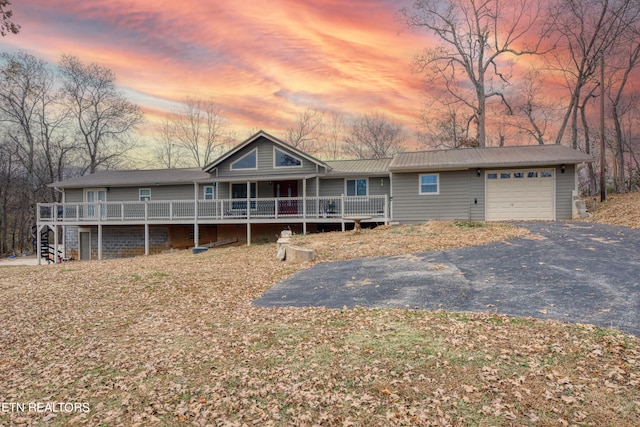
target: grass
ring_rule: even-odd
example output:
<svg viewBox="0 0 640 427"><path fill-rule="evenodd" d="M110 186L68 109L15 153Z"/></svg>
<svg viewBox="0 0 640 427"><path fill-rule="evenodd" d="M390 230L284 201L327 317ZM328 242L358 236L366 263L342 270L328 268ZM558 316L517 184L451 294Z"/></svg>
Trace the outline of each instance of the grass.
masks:
<svg viewBox="0 0 640 427"><path fill-rule="evenodd" d="M0 425L152 425L175 426L198 425L330 425L379 426L398 425L506 426L560 425L627 426L640 425L640 339L611 329L489 314L436 312L394 309L258 308L250 303L273 284L306 265L292 265L275 261L275 245L257 245L249 247L225 247L194 255L187 251L140 258L67 264L36 267L2 267L0 283L0 402L89 402L89 413L0 413ZM296 243L316 248L322 261L360 256L409 253L417 248L433 250L516 237L536 238L515 227L490 224L480 227L440 222L351 232L296 237Z"/></svg>

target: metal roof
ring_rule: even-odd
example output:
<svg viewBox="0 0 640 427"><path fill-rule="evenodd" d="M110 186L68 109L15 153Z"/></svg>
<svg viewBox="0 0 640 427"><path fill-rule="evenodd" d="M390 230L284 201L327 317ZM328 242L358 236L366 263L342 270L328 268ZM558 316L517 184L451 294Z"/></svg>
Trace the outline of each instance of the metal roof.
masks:
<svg viewBox="0 0 640 427"><path fill-rule="evenodd" d="M385 158L383 159L351 160L345 160L325 161L332 168L328 176L335 175L389 175L389 166L392 162L392 158Z"/></svg>
<svg viewBox="0 0 640 427"><path fill-rule="evenodd" d="M50 184L50 187L65 188L80 188L99 187L122 186L159 185L166 185L192 183L210 178L211 175L198 168L190 168L188 169L170 169L148 170L123 170L101 171L88 175L78 177Z"/></svg>
<svg viewBox="0 0 640 427"><path fill-rule="evenodd" d="M389 167L391 172L410 171L420 171L477 168L532 166L552 165L565 163L572 164L594 161L593 157L565 146L553 144L554 145L539 145L473 148L399 153L393 159Z"/></svg>

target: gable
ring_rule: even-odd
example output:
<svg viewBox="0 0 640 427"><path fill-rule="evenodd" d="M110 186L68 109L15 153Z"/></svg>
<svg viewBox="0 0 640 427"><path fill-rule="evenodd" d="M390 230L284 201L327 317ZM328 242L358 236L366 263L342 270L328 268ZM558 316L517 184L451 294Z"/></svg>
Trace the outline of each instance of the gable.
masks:
<svg viewBox="0 0 640 427"><path fill-rule="evenodd" d="M327 164L261 131L248 140L231 150L209 165L205 167L205 171L212 173L217 177L245 177L270 175L307 174L313 174L319 171L323 173L329 169Z"/></svg>

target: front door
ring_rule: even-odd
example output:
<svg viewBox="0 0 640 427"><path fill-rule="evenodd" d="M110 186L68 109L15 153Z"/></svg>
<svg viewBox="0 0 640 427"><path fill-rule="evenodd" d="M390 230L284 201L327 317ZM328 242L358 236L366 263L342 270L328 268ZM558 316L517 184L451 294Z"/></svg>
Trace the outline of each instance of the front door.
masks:
<svg viewBox="0 0 640 427"><path fill-rule="evenodd" d="M286 200L278 200L278 213L285 215L296 215L298 212L298 200L287 200L285 199L297 198L298 194L298 181L292 180L287 181L276 181L274 184L274 197Z"/></svg>

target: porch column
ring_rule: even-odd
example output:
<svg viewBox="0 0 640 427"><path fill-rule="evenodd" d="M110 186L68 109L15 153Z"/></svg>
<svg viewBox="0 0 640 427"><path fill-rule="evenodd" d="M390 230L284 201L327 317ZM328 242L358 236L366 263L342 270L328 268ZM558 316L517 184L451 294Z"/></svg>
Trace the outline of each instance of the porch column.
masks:
<svg viewBox="0 0 640 427"><path fill-rule="evenodd" d="M145 251L145 255L149 255L149 225L150 224L146 223L144 225L144 237Z"/></svg>
<svg viewBox="0 0 640 427"><path fill-rule="evenodd" d="M98 224L98 260L102 260L103 259L102 255L103 256L102 252L103 252L102 248L103 240L103 234L102 225L100 224Z"/></svg>
<svg viewBox="0 0 640 427"><path fill-rule="evenodd" d="M53 245L54 251L54 263L57 264L59 255L58 254L58 226L57 224L53 226L54 238L54 247Z"/></svg>
<svg viewBox="0 0 640 427"><path fill-rule="evenodd" d="M251 243L251 222L250 218L251 206L251 188L250 181L247 181L246 184L247 199L246 200L246 207L247 229L247 245L248 247Z"/></svg>
<svg viewBox="0 0 640 427"><path fill-rule="evenodd" d="M307 235L307 221L306 223L307 215L307 208L306 204L307 198L307 179L303 177L303 234Z"/></svg>
<svg viewBox="0 0 640 427"><path fill-rule="evenodd" d="M198 247L199 245L199 235L198 212L198 183L194 181L194 247Z"/></svg>
<svg viewBox="0 0 640 427"><path fill-rule="evenodd" d="M41 255L42 257L41 246L42 242L41 237L41 232L42 226L38 225L36 227L36 247L37 265L41 265Z"/></svg>

